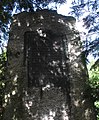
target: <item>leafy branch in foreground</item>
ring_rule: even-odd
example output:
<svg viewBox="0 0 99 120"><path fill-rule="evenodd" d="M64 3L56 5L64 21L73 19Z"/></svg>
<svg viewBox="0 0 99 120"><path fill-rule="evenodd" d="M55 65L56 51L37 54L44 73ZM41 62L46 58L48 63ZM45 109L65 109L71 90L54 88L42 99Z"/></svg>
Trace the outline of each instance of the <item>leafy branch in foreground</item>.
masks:
<svg viewBox="0 0 99 120"><path fill-rule="evenodd" d="M89 83L91 87L92 91L92 93L91 93L93 97L95 107L96 107L97 120L99 120L99 59L92 65L91 66L89 70Z"/></svg>

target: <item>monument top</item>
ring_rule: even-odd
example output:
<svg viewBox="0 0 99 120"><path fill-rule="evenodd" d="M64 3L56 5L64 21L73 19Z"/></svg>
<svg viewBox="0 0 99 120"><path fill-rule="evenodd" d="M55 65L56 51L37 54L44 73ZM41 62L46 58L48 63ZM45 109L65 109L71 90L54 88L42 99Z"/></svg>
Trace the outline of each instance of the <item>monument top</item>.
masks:
<svg viewBox="0 0 99 120"><path fill-rule="evenodd" d="M65 16L57 14L57 12L50 10L38 10L40 11L32 12L23 12L13 16L13 21L11 26L11 30L12 30L14 29L14 25L16 29L19 29L27 31L38 31L36 30L41 29L45 31L46 30L50 30L54 32L54 33L58 33L57 32L61 35L62 34L64 34L64 32L67 34L71 33L69 29L71 29L71 31L74 32L72 29L74 29L76 20L75 19L74 17L70 16Z"/></svg>

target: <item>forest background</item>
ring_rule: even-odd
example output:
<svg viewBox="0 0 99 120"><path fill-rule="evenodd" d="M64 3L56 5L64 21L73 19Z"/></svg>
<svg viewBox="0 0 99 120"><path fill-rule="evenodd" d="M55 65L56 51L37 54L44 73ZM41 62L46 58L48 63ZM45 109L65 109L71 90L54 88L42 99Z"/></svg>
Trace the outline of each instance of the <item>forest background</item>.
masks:
<svg viewBox="0 0 99 120"><path fill-rule="evenodd" d="M81 26L81 29L78 28L80 33L82 43L83 47L83 51L85 55L86 56L82 59L86 59L86 63L88 67L89 78L89 82L90 88L89 90L92 96L96 112L97 118L97 120L99 120L99 1L97 0L0 0L0 118L2 118L3 111L4 93L5 88L6 84L5 75L7 59L7 51L6 53L7 48L7 44L9 37L10 25L12 21L13 15L16 14L20 13L24 11L30 12L34 12L38 9L40 10L45 9L56 10L57 12L61 9L58 8L61 6L66 6L68 7L64 7L63 12L61 10L61 15L62 13L64 14L74 16L77 20L77 25Z"/></svg>

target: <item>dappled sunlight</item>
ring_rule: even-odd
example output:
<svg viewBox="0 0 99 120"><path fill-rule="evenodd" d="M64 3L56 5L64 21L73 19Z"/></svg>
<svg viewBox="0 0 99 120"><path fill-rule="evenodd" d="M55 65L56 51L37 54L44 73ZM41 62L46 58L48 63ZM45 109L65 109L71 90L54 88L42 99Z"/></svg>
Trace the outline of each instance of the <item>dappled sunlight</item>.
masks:
<svg viewBox="0 0 99 120"><path fill-rule="evenodd" d="M11 108L11 120L19 120L19 118L23 117L22 119L26 117L28 119L39 120L37 119L44 120L69 120L71 109L73 114L76 110L80 110L80 114L83 111L81 110L85 104L83 97L83 89L86 78L82 76L84 71L84 66L81 60L81 54L82 50L81 47L80 38L77 30L75 30L75 19L72 17L68 17L59 15L55 12L46 10L41 10L43 11L38 11L32 14L24 12L19 15L15 15L15 18L11 27L11 35L8 48L9 53L8 60L9 64L8 68L9 72L9 79L11 79L8 84L5 96L5 108ZM86 116L88 115L87 109L85 112Z"/></svg>
<svg viewBox="0 0 99 120"><path fill-rule="evenodd" d="M40 15L40 19L43 20L44 19L43 15Z"/></svg>
<svg viewBox="0 0 99 120"><path fill-rule="evenodd" d="M58 22L63 24L67 24L61 19L59 19Z"/></svg>
<svg viewBox="0 0 99 120"><path fill-rule="evenodd" d="M48 90L50 90L51 87L54 86L53 84L49 85L51 84L47 84L44 88L43 86L42 89L43 91Z"/></svg>
<svg viewBox="0 0 99 120"><path fill-rule="evenodd" d="M12 120L18 120L15 115L13 115Z"/></svg>
<svg viewBox="0 0 99 120"><path fill-rule="evenodd" d="M19 21L18 24L19 28L21 25L21 23Z"/></svg>
<svg viewBox="0 0 99 120"><path fill-rule="evenodd" d="M86 101L84 100L82 100L82 105L84 105Z"/></svg>
<svg viewBox="0 0 99 120"><path fill-rule="evenodd" d="M12 97L12 96L16 95L18 92L18 87L17 89L18 82L17 84L18 75L14 75L16 76L12 79L14 80L10 80L7 82L9 82L8 86L9 84L9 88L8 91L5 92L4 101L4 108L8 106L7 105L11 104L12 100L11 101ZM12 73L14 72L10 71L10 75L14 74Z"/></svg>
<svg viewBox="0 0 99 120"><path fill-rule="evenodd" d="M4 96L5 102L6 104L8 102L8 98L10 98L10 94L8 94Z"/></svg>
<svg viewBox="0 0 99 120"><path fill-rule="evenodd" d="M49 110L49 115L44 115L42 116L42 120L54 120L55 115L55 111Z"/></svg>
<svg viewBox="0 0 99 120"><path fill-rule="evenodd" d="M82 106L78 103L80 102L79 99L74 101L74 105L77 107L78 107Z"/></svg>
<svg viewBox="0 0 99 120"><path fill-rule="evenodd" d="M70 23L68 23L69 28L72 30L73 30L74 26Z"/></svg>
<svg viewBox="0 0 99 120"><path fill-rule="evenodd" d="M78 63L74 63L74 65L77 69L78 67Z"/></svg>
<svg viewBox="0 0 99 120"><path fill-rule="evenodd" d="M92 114L92 110L88 108L85 110L85 116L86 120L88 120L89 116L89 113Z"/></svg>
<svg viewBox="0 0 99 120"><path fill-rule="evenodd" d="M68 59L64 59L67 58L67 51L63 51L67 48L64 48L67 46L66 43L67 40L65 36L64 39L58 39L62 37L55 35L54 34L54 33L49 30L47 30L37 29L37 32L26 32L24 36L25 40L24 43L27 43L25 47L24 45L24 51L25 51L24 55L25 61L27 67L28 75L28 82L29 86L33 86L32 85L36 87L42 86L42 90L47 84L52 85L54 85L54 87L59 87L62 89L64 89L64 87L66 84L66 80L68 75L66 75L67 64L66 61ZM52 38L53 36L53 40ZM62 84L63 86L61 86ZM32 56L33 55L35 56Z"/></svg>
<svg viewBox="0 0 99 120"><path fill-rule="evenodd" d="M27 101L29 102L25 103L26 108L29 110L33 103L32 101Z"/></svg>
<svg viewBox="0 0 99 120"><path fill-rule="evenodd" d="M68 52L70 53L72 48L75 46L71 45L71 43L68 43Z"/></svg>
<svg viewBox="0 0 99 120"><path fill-rule="evenodd" d="M40 36L45 37L46 37L46 33L42 32L44 31L42 30L39 28L38 27L37 31Z"/></svg>
<svg viewBox="0 0 99 120"><path fill-rule="evenodd" d="M13 70L10 70L9 74L10 72L10 76L13 72Z"/></svg>
<svg viewBox="0 0 99 120"><path fill-rule="evenodd" d="M14 18L13 23L17 22L17 19L15 19Z"/></svg>
<svg viewBox="0 0 99 120"><path fill-rule="evenodd" d="M13 80L13 85L17 85L17 83L18 75L16 75Z"/></svg>
<svg viewBox="0 0 99 120"><path fill-rule="evenodd" d="M82 53L78 51L78 52L73 53L77 56L78 56Z"/></svg>
<svg viewBox="0 0 99 120"><path fill-rule="evenodd" d="M31 24L27 21L26 24L27 22L27 27Z"/></svg>
<svg viewBox="0 0 99 120"><path fill-rule="evenodd" d="M35 107L37 106L35 106L34 106L34 102L36 101L31 100L33 99L27 101L27 103L25 100L25 105L28 112L29 116L33 117L31 118L34 119L39 118L43 120L52 120L60 118L60 119L65 120L69 120L68 114L67 110L68 112L68 107L65 106L65 102L64 104L63 102L61 106L57 105L59 104L57 99L56 102L57 100L56 105L54 102L56 101L53 101L54 99L49 101L49 98L45 98L45 101L44 99L42 100L41 100L40 104L38 103L39 104L36 103L35 105L38 104L37 105L38 105L38 109L37 111ZM35 108L35 111L34 109L35 112L33 112L33 108ZM51 102L50 104L48 103ZM59 116L57 115L60 114Z"/></svg>
<svg viewBox="0 0 99 120"><path fill-rule="evenodd" d="M17 91L15 90L13 90L12 93L12 95L15 95Z"/></svg>

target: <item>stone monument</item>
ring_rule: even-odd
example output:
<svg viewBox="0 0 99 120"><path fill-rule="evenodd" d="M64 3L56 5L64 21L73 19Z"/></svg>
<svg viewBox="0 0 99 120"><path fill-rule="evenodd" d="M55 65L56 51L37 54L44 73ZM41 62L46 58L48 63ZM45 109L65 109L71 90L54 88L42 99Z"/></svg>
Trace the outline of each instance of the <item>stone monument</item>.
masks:
<svg viewBox="0 0 99 120"><path fill-rule="evenodd" d="M65 16L59 15L56 11L48 10L42 10L31 13L25 12L18 14L13 17L13 21L11 25L10 34L8 44L8 65L7 80L5 94L5 104L4 120L94 120L94 114L91 101L89 104L89 98L84 96L87 96L86 92L88 87L87 86L87 82L88 78L87 71L85 64L85 61L82 60L82 50L80 38L79 33L76 29L75 24L76 20L70 16Z"/></svg>

